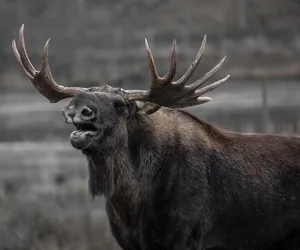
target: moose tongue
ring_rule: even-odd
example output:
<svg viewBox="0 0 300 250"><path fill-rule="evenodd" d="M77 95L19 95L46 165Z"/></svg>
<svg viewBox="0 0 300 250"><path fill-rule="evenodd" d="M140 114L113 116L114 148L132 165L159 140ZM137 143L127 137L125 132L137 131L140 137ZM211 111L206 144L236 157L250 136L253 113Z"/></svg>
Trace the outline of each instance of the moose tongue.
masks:
<svg viewBox="0 0 300 250"><path fill-rule="evenodd" d="M87 130L89 131L77 130L75 131L73 131L71 135L77 137L88 135L92 135L93 136L97 135L97 132L95 131L91 131Z"/></svg>

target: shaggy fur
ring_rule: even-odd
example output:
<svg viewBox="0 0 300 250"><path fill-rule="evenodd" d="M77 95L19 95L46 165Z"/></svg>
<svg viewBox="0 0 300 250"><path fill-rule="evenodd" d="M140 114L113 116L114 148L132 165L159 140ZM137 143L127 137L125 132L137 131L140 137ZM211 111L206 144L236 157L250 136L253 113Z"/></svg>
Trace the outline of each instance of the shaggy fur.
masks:
<svg viewBox="0 0 300 250"><path fill-rule="evenodd" d="M115 109L113 103L114 98L108 94L84 93L75 96L72 102L77 107L81 106L89 100L100 119L94 121L102 124L105 136L82 151L88 160L90 176L89 185L92 196L105 196L107 201L106 208L113 236L124 250L170 250L223 249L256 250L260 249L273 250L285 249L290 250L300 249L300 138L272 135L246 134L231 132L219 129L204 122L183 111L163 108L148 116L139 114L139 108L135 105Z"/></svg>

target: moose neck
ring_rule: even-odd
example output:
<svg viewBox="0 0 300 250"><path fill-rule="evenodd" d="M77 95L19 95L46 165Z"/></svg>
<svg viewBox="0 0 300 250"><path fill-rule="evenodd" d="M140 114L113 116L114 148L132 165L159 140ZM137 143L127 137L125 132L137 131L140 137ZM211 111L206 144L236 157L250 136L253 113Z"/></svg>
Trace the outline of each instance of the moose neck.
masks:
<svg viewBox="0 0 300 250"><path fill-rule="evenodd" d="M188 114L180 111L175 111L161 110L149 116L143 116L137 115L127 124L126 139L126 143L114 144L117 145L114 149L103 151L100 146L84 153L87 157L89 165L89 188L92 196L100 196L104 195L107 198L117 195L125 196L123 194L134 196L141 195L152 191L144 189L152 187L151 182L153 177L164 161L166 161L165 152L173 152L173 155L180 154L178 155L188 154L188 152L181 152L178 148L189 148L189 151L195 151L205 153L216 141L211 138L221 138L221 135L212 135L217 132L208 125L199 121ZM194 141L193 147L187 147Z"/></svg>
<svg viewBox="0 0 300 250"><path fill-rule="evenodd" d="M150 133L155 133L151 128L151 121L145 116L136 116L127 124L126 143L117 143L115 149L103 150L101 146L86 150L83 153L87 158L89 166L89 190L92 196L102 196L109 198L121 193L121 195L130 194L136 196L140 188L138 184L139 172L144 172L139 168L141 156L140 157L141 149L149 147L151 142L148 138L154 138L156 136ZM130 191L134 189L134 194ZM143 153L147 153L145 149Z"/></svg>

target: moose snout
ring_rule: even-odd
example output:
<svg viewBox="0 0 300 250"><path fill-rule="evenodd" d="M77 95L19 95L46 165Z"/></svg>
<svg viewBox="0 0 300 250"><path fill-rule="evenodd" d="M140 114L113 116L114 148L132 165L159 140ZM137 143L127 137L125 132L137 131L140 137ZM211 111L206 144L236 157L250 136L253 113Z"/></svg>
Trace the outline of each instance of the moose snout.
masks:
<svg viewBox="0 0 300 250"><path fill-rule="evenodd" d="M88 121L91 121L95 116L94 112L89 108L89 107L85 106L80 109L75 109L65 108L61 110L61 113L65 119L65 122L70 124L71 123L80 123Z"/></svg>

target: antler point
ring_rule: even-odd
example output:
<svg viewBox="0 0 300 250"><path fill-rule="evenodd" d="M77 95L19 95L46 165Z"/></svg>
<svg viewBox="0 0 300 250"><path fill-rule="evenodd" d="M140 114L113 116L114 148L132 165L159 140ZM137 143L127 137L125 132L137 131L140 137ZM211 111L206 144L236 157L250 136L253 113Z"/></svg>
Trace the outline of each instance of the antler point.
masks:
<svg viewBox="0 0 300 250"><path fill-rule="evenodd" d="M150 51L150 48L147 40L145 37L145 43L146 49L148 53L152 53Z"/></svg>
<svg viewBox="0 0 300 250"><path fill-rule="evenodd" d="M176 43L176 39L173 39L172 49L176 54L176 50L177 44Z"/></svg>
<svg viewBox="0 0 300 250"><path fill-rule="evenodd" d="M47 47L49 47L49 43L51 38L48 38L48 39L45 44L45 47L49 48Z"/></svg>
<svg viewBox="0 0 300 250"><path fill-rule="evenodd" d="M210 101L212 99L209 97L197 97L197 100L202 99L200 100L205 100Z"/></svg>
<svg viewBox="0 0 300 250"><path fill-rule="evenodd" d="M210 97L197 97L196 100L197 101L201 104L203 104L208 102L212 100Z"/></svg>
<svg viewBox="0 0 300 250"><path fill-rule="evenodd" d="M19 36L22 36L23 38L24 28L24 24L22 24L20 29L19 32Z"/></svg>
<svg viewBox="0 0 300 250"><path fill-rule="evenodd" d="M202 44L205 48L207 42L207 38L206 33L203 38Z"/></svg>

